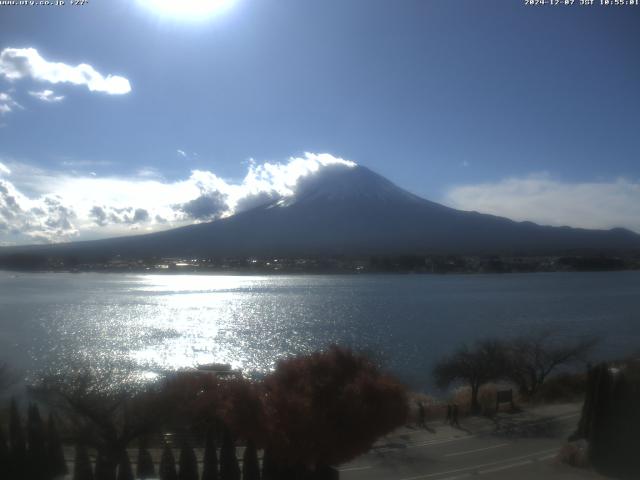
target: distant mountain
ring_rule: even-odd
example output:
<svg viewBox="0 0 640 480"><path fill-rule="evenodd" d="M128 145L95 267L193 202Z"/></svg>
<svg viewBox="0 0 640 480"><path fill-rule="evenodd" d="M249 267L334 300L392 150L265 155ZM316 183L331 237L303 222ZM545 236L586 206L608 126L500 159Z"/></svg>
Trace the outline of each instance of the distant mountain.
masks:
<svg viewBox="0 0 640 480"><path fill-rule="evenodd" d="M418 197L400 188L381 176L362 166L350 167L335 164L300 180L294 196L219 220L151 234L102 240L15 249L10 250L67 255L141 257L155 256L174 257L182 256L213 257L229 256L364 255L428 254L545 254L610 252L640 250L640 235L624 229L600 230L542 226L529 222L518 222L491 215L456 210Z"/></svg>

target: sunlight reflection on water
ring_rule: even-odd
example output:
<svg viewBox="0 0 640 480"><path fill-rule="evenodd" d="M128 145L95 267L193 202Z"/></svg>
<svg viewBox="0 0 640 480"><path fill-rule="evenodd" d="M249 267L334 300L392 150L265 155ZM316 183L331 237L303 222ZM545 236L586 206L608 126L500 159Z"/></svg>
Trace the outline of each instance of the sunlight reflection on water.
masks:
<svg viewBox="0 0 640 480"><path fill-rule="evenodd" d="M278 359L293 353L309 352L335 342L367 350L417 388L428 386L432 363L464 341L492 335L511 335L550 326L566 336L595 333L604 337L602 352L640 347L640 327L634 314L640 309L640 272L581 274L429 276L390 275L332 276L137 275L95 274L34 274L14 276L0 271L0 355L33 371L67 371L79 365L101 369L116 368L138 379L152 379L159 373L218 361L257 375L270 371Z"/></svg>

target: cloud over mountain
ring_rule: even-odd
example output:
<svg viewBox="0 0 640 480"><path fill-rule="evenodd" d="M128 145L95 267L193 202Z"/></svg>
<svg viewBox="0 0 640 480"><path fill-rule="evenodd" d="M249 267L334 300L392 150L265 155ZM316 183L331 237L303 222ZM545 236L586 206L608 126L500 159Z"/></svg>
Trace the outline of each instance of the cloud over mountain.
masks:
<svg viewBox="0 0 640 480"><path fill-rule="evenodd" d="M25 164L3 161L0 165L0 244L66 241L76 239L87 239L156 231L223 218L292 196L316 177L315 173L333 168L353 168L356 163L328 154L307 153L280 163L258 163L251 161L244 177L237 181L226 180L207 170L192 170L186 178L167 181L159 174L151 176L140 173L131 177L100 176L88 171L84 174L41 170ZM640 184L627 180L571 184L557 181L545 174L521 178L513 178L494 183L453 187L445 194L444 203L454 208L484 212L519 220L528 220L547 225L566 225L590 228L624 227L640 232ZM82 162L73 162L73 168L84 168ZM326 193L336 197L336 191Z"/></svg>
<svg viewBox="0 0 640 480"><path fill-rule="evenodd" d="M44 195L36 199L30 199L17 190L12 183L0 177L0 243L5 243L12 238L27 239L38 242L47 242L55 240L64 240L74 238L78 232L73 224L76 217L74 210L59 197L55 195ZM0 168L0 174L5 174L9 170L5 168Z"/></svg>
<svg viewBox="0 0 640 480"><path fill-rule="evenodd" d="M640 182L621 178L611 181L572 183L556 180L545 173L521 178L514 177L491 183L458 186L449 190L443 202L454 208L465 210L474 210L518 220L528 220L545 225L560 226L566 225L587 228L605 228L624 227L640 233Z"/></svg>
<svg viewBox="0 0 640 480"><path fill-rule="evenodd" d="M101 177L90 174L81 175L40 170L23 164L0 165L0 226L0 243L51 242L129 234L133 231L148 232L194 223L209 221L228 216L293 194L300 179L316 172L329 165L355 166L355 163L327 154L306 153L303 157L290 158L287 162L258 164L251 162L245 177L239 182L226 181L210 171L193 170L188 178L168 182L159 177L140 175L133 177Z"/></svg>

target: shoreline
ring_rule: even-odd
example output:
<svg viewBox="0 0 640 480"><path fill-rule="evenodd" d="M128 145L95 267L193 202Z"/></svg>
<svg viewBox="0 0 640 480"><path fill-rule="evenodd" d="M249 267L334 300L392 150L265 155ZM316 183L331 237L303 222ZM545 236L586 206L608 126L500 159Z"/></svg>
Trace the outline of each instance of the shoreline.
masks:
<svg viewBox="0 0 640 480"><path fill-rule="evenodd" d="M579 270L574 269L538 270L512 271L455 271L439 272L417 271L392 271L370 270L363 271L341 270L310 270L306 271L294 270L257 270L235 269L158 269L98 268L76 269L39 269L35 270L23 269L14 269L0 266L0 272L15 274L34 274L55 273L78 274L94 273L99 274L125 274L181 276L193 275L212 276L271 276L275 277L286 276L361 276L365 275L380 276L431 276L435 277L454 276L491 276L569 273L603 273L626 272L640 272L640 267L631 268Z"/></svg>

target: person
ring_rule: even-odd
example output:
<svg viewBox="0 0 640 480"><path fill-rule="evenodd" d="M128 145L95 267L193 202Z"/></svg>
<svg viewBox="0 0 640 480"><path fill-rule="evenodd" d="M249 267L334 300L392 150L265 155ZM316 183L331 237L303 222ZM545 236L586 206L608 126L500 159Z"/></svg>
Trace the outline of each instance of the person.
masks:
<svg viewBox="0 0 640 480"><path fill-rule="evenodd" d="M449 403L447 406L447 410L446 423L451 424L452 420L452 407Z"/></svg>
<svg viewBox="0 0 640 480"><path fill-rule="evenodd" d="M459 412L458 405L454 403L452 410L452 418L451 422L453 426L459 427Z"/></svg>
<svg viewBox="0 0 640 480"><path fill-rule="evenodd" d="M418 423L420 427L424 427L425 425L425 409L423 404L421 400L417 402L418 408Z"/></svg>

